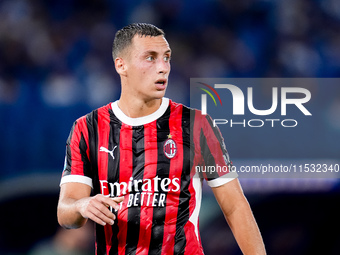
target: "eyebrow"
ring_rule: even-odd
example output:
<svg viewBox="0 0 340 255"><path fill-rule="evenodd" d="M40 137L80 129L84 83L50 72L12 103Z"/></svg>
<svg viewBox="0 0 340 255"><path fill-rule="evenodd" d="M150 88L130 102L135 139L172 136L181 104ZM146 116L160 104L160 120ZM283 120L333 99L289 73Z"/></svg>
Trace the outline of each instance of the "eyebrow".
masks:
<svg viewBox="0 0 340 255"><path fill-rule="evenodd" d="M151 54L152 55L157 55L160 53L155 51L149 50L151 51L147 51L143 54L147 55ZM165 50L164 54L168 54L171 53L171 49L170 49L166 51Z"/></svg>

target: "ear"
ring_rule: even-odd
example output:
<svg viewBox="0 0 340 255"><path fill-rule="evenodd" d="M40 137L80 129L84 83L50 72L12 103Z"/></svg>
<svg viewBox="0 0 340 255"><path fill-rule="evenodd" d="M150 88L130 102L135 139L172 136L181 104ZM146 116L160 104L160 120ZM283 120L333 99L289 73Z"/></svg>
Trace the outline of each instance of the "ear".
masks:
<svg viewBox="0 0 340 255"><path fill-rule="evenodd" d="M127 66L126 65L125 61L121 57L117 57L114 62L115 64L115 68L118 74L121 75L126 75Z"/></svg>

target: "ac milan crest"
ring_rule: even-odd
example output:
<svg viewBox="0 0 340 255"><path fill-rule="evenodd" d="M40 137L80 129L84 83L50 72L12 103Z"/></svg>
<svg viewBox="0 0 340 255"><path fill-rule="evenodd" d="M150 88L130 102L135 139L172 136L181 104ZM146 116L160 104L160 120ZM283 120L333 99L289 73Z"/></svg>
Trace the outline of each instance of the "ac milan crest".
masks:
<svg viewBox="0 0 340 255"><path fill-rule="evenodd" d="M176 155L177 150L177 146L175 142L172 138L171 134L169 134L167 139L164 144L164 154L165 154L167 158L171 159L172 158Z"/></svg>

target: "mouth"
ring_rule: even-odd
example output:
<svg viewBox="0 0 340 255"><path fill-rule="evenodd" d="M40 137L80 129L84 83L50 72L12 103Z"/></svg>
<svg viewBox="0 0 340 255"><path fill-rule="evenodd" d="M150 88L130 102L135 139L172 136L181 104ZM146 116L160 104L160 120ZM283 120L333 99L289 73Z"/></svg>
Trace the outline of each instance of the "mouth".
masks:
<svg viewBox="0 0 340 255"><path fill-rule="evenodd" d="M167 81L166 79L160 79L156 81L155 84L160 87L162 87L166 85Z"/></svg>

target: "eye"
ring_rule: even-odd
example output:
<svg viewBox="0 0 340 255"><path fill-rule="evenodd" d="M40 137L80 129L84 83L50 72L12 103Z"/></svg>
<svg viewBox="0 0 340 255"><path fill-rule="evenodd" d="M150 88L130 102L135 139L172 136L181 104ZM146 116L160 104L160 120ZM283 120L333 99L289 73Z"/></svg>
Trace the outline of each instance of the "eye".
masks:
<svg viewBox="0 0 340 255"><path fill-rule="evenodd" d="M165 56L164 59L164 61L168 62L169 60L170 62L171 57L169 56Z"/></svg>
<svg viewBox="0 0 340 255"><path fill-rule="evenodd" d="M152 56L148 56L146 59L146 60L151 61L155 60L154 59L154 57Z"/></svg>

